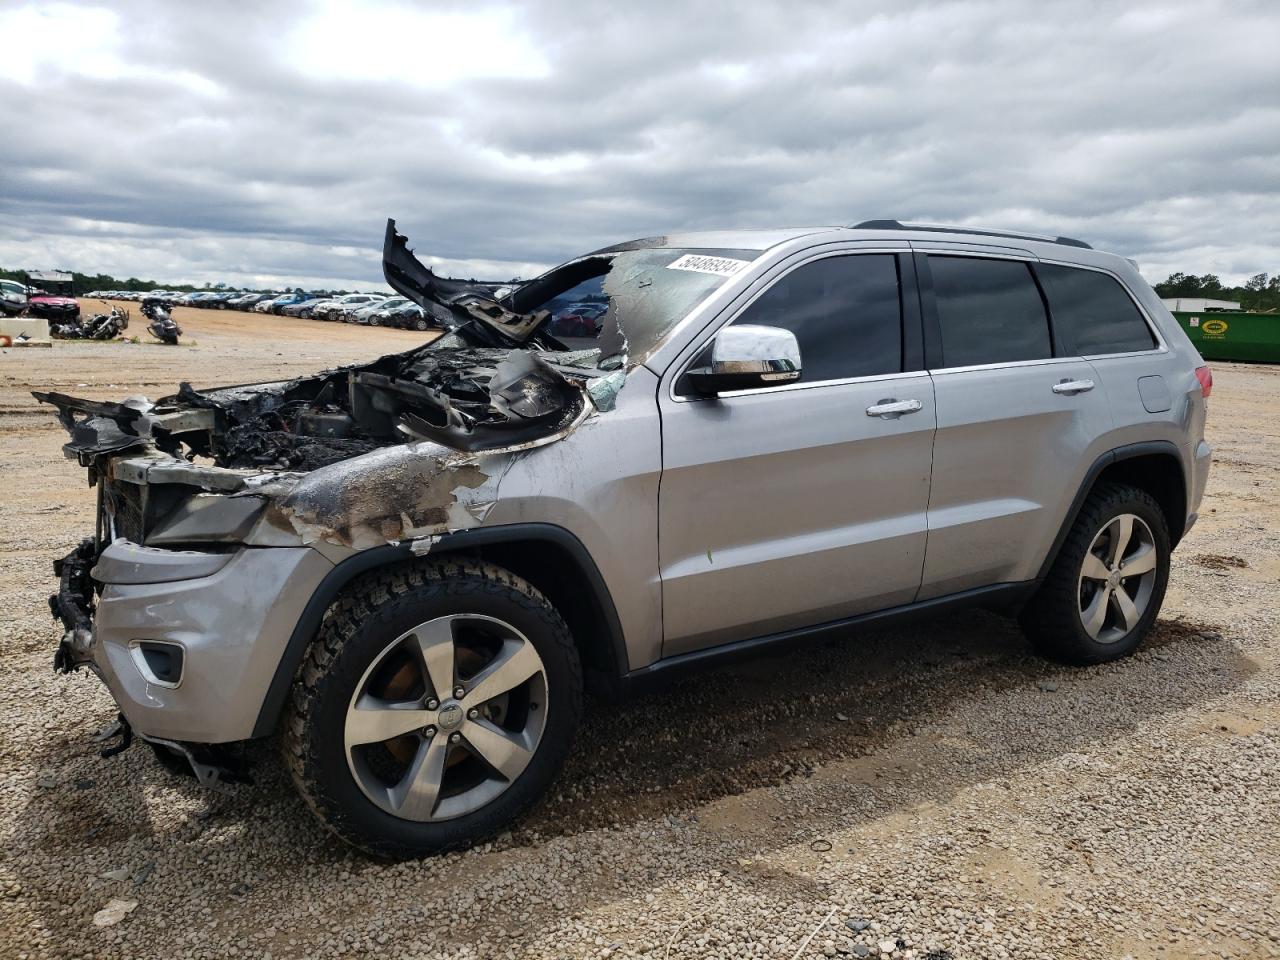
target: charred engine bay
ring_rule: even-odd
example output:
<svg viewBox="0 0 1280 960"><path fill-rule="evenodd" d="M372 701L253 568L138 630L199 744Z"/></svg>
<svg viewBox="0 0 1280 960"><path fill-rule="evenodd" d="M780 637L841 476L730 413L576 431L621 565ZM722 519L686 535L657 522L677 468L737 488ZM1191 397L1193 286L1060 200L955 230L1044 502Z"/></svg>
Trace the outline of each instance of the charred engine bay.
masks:
<svg viewBox="0 0 1280 960"><path fill-rule="evenodd" d="M158 402L154 410L158 423L153 437L161 449L176 456L208 456L219 466L309 471L389 445L428 439L468 452L535 443L556 436L578 420L589 402L583 386L588 377L600 374L590 362L597 354L544 354L525 349L432 346L384 357L366 365L335 370L287 382L198 391L183 383L177 395ZM211 410L213 423L201 429L181 430L183 414L195 410Z"/></svg>

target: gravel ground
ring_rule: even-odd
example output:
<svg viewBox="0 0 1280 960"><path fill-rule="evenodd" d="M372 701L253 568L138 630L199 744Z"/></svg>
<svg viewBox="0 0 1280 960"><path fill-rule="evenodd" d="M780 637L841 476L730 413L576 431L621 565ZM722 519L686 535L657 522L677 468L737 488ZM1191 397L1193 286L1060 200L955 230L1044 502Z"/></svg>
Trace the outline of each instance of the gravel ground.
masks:
<svg viewBox="0 0 1280 960"><path fill-rule="evenodd" d="M113 718L112 702L92 676L55 677L48 669L57 633L46 612L50 562L91 527L92 503L80 469L60 458L61 434L24 392L32 385L103 397L171 392L178 380L243 383L403 348L421 335L195 311L178 317L195 346L57 344L53 350L0 350L0 489L5 490L0 678L0 957L653 957L1000 957L1280 957L1280 669L1276 586L1280 576L1280 368L1218 364L1209 429L1216 451L1205 516L1179 549L1163 617L1145 650L1122 663L1075 671L1037 661L1008 622L979 612L905 630L876 632L678 683L668 692L624 704L591 704L575 757L553 796L509 834L479 850L393 866L350 853L317 827L274 764L274 744L263 744L258 784L209 792L165 773L143 746L103 761L89 736ZM95 927L94 917L116 899L118 922Z"/></svg>

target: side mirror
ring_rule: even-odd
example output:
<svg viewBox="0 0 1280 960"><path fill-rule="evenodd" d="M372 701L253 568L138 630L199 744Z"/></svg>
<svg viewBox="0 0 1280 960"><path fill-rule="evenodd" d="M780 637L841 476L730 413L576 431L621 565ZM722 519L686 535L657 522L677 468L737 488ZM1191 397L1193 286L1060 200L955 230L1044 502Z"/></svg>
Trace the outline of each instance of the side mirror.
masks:
<svg viewBox="0 0 1280 960"><path fill-rule="evenodd" d="M799 380L802 370L799 346L794 334L782 328L745 324L727 326L718 332L711 345L708 365L688 370L689 383L698 393L712 395L724 391L766 387Z"/></svg>

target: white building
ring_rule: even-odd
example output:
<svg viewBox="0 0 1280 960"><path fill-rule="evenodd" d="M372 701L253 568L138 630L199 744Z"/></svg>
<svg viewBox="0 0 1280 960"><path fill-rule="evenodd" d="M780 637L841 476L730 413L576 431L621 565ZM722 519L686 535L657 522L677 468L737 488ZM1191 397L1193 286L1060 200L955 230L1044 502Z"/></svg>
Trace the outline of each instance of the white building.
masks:
<svg viewBox="0 0 1280 960"><path fill-rule="evenodd" d="M1197 298L1162 298L1162 302L1170 311L1179 312L1238 311L1242 309L1240 302Z"/></svg>

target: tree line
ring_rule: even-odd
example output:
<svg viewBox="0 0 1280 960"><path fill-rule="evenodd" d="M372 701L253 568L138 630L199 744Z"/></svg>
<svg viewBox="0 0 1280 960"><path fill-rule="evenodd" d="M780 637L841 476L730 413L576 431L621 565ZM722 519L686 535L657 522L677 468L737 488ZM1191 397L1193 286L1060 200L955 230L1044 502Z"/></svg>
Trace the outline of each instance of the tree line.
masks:
<svg viewBox="0 0 1280 960"><path fill-rule="evenodd" d="M1161 298L1201 298L1236 301L1241 303L1243 310L1258 312L1280 312L1280 276L1270 276L1265 272L1254 275L1241 286L1224 286L1217 275L1209 274L1196 276L1179 272L1171 274L1165 281L1152 285Z"/></svg>

